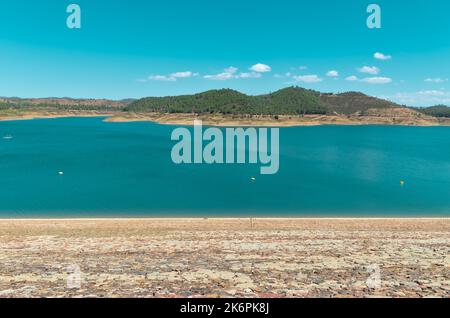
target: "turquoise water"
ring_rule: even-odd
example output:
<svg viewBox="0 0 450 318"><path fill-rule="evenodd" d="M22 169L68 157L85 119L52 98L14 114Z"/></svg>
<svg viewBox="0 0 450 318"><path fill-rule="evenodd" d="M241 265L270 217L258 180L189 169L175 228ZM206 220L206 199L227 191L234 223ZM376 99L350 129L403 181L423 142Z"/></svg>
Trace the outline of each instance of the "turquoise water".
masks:
<svg viewBox="0 0 450 318"><path fill-rule="evenodd" d="M259 175L260 165L174 165L169 154L173 145L170 135L174 127L149 123L104 123L101 118L66 118L24 121L0 122L0 217L52 217L197 215L208 216L245 215L350 216L397 215L450 216L450 127L334 126L282 128L280 132L280 172L275 175ZM400 180L406 183L401 187ZM10 135L12 139L2 138Z"/></svg>

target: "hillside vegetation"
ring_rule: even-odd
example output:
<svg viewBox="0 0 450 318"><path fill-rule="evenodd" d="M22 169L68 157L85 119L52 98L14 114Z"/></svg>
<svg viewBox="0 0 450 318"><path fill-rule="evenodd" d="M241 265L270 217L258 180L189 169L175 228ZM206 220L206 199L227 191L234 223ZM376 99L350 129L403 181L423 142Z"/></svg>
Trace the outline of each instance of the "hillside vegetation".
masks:
<svg viewBox="0 0 450 318"><path fill-rule="evenodd" d="M279 115L290 114L326 114L326 108L315 93L299 88L286 88L270 94L255 96L246 95L230 89L212 90L197 94L172 97L151 97L142 99L134 102L126 107L126 111L137 112L191 113L200 113L245 114Z"/></svg>
<svg viewBox="0 0 450 318"><path fill-rule="evenodd" d="M450 108L449 106L441 105L436 105L438 106L434 106L423 108L418 108L417 110L422 113L430 116L437 117L450 118Z"/></svg>
<svg viewBox="0 0 450 318"><path fill-rule="evenodd" d="M125 114L150 113L169 114L188 113L192 114L237 115L261 115L265 116L292 115L329 115L358 116L390 116L387 114L402 114L406 116L422 118L424 116L440 117L443 119L450 118L450 107L441 105L425 108L415 108L396 104L387 100L369 96L359 92L347 92L339 94L323 93L298 87L289 87L267 94L254 96L245 94L229 89L212 90L197 94L189 95L158 97L148 97L137 100L129 99L117 101L104 99L41 98L30 99L12 98L0 98L0 114L11 114L17 112L62 112L66 111L89 112L94 111L104 113L121 112Z"/></svg>
<svg viewBox="0 0 450 318"><path fill-rule="evenodd" d="M32 98L28 99L14 98L0 98L0 111L11 110L64 110L95 111L123 110L125 106L129 104L132 100L117 101L102 99L82 99L60 98Z"/></svg>
<svg viewBox="0 0 450 318"><path fill-rule="evenodd" d="M346 92L348 93L336 94L321 94L320 96L321 100L326 106L328 113L347 114L353 114L358 113L364 116L371 109L386 109L396 107L404 107L386 100L381 99L369 96L359 92Z"/></svg>
<svg viewBox="0 0 450 318"><path fill-rule="evenodd" d="M359 112L363 115L367 110L372 109L399 107L404 107L388 101L365 95L361 93L353 92L338 94L323 94L319 92L298 87L289 87L269 94L254 96L246 95L230 89L213 90L198 94L181 96L155 97L144 98L131 103L124 110L131 112L152 112L175 113L211 113L265 115L295 115L318 114L354 114Z"/></svg>

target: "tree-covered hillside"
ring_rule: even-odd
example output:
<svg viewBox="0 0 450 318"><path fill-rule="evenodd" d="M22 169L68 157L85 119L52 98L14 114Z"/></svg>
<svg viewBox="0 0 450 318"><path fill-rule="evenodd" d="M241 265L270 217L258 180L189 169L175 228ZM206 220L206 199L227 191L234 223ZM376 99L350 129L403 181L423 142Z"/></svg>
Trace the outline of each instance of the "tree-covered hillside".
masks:
<svg viewBox="0 0 450 318"><path fill-rule="evenodd" d="M10 109L15 110L59 110L64 111L68 110L89 111L108 111L121 110L133 100L116 101L103 99L83 99L61 98L31 98L27 99L17 98L10 98L0 97L0 110L6 110Z"/></svg>
<svg viewBox="0 0 450 318"><path fill-rule="evenodd" d="M323 93L298 87L288 87L272 93L254 96L244 94L234 90L228 89L212 90L197 94L190 95L159 97L148 97L137 100L129 99L117 101L102 99L43 98L31 98L27 99L15 98L0 98L0 112L23 111L66 111L70 110L83 111L117 112L144 113L148 112L165 113L227 114L236 115L307 115L311 114L324 115L366 115L378 109L384 111L391 108L408 108L386 100L366 95L359 92L348 92L339 94ZM409 107L410 110L430 116L450 118L450 107L441 105L425 108Z"/></svg>
<svg viewBox="0 0 450 318"><path fill-rule="evenodd" d="M321 101L327 106L328 113L333 114L335 113L340 114L352 114L359 113L364 115L367 110L372 109L383 109L395 107L404 107L386 100L381 99L369 96L359 92L347 92L340 94L321 94L320 97Z"/></svg>
<svg viewBox="0 0 450 318"><path fill-rule="evenodd" d="M213 90L198 94L192 95L161 97L150 97L135 101L126 107L126 111L137 112L193 113L206 113L280 115L329 114L343 114L364 113L367 109L380 108L403 107L391 102L373 97L360 93L352 92L340 94L324 94L319 92L298 87L289 87L269 94L254 96L246 95L230 89Z"/></svg>
<svg viewBox="0 0 450 318"><path fill-rule="evenodd" d="M188 95L172 97L152 97L141 99L130 104L125 109L132 112L155 112L178 113L207 113L269 115L320 114L326 114L326 108L315 93L301 88L291 87L270 94L255 96L246 95L230 89L212 90L206 92L193 95Z"/></svg>
<svg viewBox="0 0 450 318"><path fill-rule="evenodd" d="M416 109L420 112L427 115L435 117L441 117L450 118L450 108L449 106L441 105L436 105L438 106L434 106L423 108Z"/></svg>

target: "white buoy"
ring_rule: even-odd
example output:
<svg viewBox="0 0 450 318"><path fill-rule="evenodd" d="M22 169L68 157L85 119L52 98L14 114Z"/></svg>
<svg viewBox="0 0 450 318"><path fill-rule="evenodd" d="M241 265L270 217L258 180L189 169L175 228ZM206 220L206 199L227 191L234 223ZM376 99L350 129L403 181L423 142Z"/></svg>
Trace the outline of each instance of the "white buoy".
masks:
<svg viewBox="0 0 450 318"><path fill-rule="evenodd" d="M60 171L59 170L58 175L63 176L64 174L64 172Z"/></svg>
<svg viewBox="0 0 450 318"><path fill-rule="evenodd" d="M256 177L252 177L251 180L253 182L257 181L256 180Z"/></svg>

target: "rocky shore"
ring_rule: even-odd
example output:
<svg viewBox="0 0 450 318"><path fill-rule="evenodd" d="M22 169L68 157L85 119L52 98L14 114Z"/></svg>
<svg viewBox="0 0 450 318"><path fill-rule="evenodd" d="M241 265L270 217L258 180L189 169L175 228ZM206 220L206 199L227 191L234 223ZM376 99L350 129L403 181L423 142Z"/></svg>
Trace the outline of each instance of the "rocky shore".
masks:
<svg viewBox="0 0 450 318"><path fill-rule="evenodd" d="M350 115L315 115L293 116L286 115L272 116L263 116L210 114L206 115L188 114L184 113L178 114L144 113L122 113L109 117L104 121L111 122L125 122L144 121L153 122L170 125L192 125L195 120L202 120L204 125L213 126L240 126L244 127L249 126L284 127L307 126L332 125L386 125L409 126L450 126L450 119L438 118L422 115L408 109L398 108L399 109L381 110L374 110L370 111L365 115L358 114Z"/></svg>
<svg viewBox="0 0 450 318"><path fill-rule="evenodd" d="M450 297L450 219L202 219L178 219L101 219L57 220L0 220L0 297Z"/></svg>
<svg viewBox="0 0 450 318"><path fill-rule="evenodd" d="M424 115L419 116L414 112L404 109L392 109L388 110L373 110L364 115L357 114L351 115L313 115L295 116L281 115L277 116L249 115L230 115L216 114L200 115L189 113L177 113L173 114L157 113L129 113L116 110L114 111L91 111L69 110L65 111L57 110L33 110L35 111L16 110L9 112L0 112L0 121L9 121L74 117L105 117L105 122L151 122L168 125L193 125L194 120L202 120L204 125L222 127L228 127L232 126L243 127L261 126L268 127L284 127L307 126L334 125L384 125L407 126L419 126L423 127L436 126L450 126L450 119L446 118L437 118Z"/></svg>

